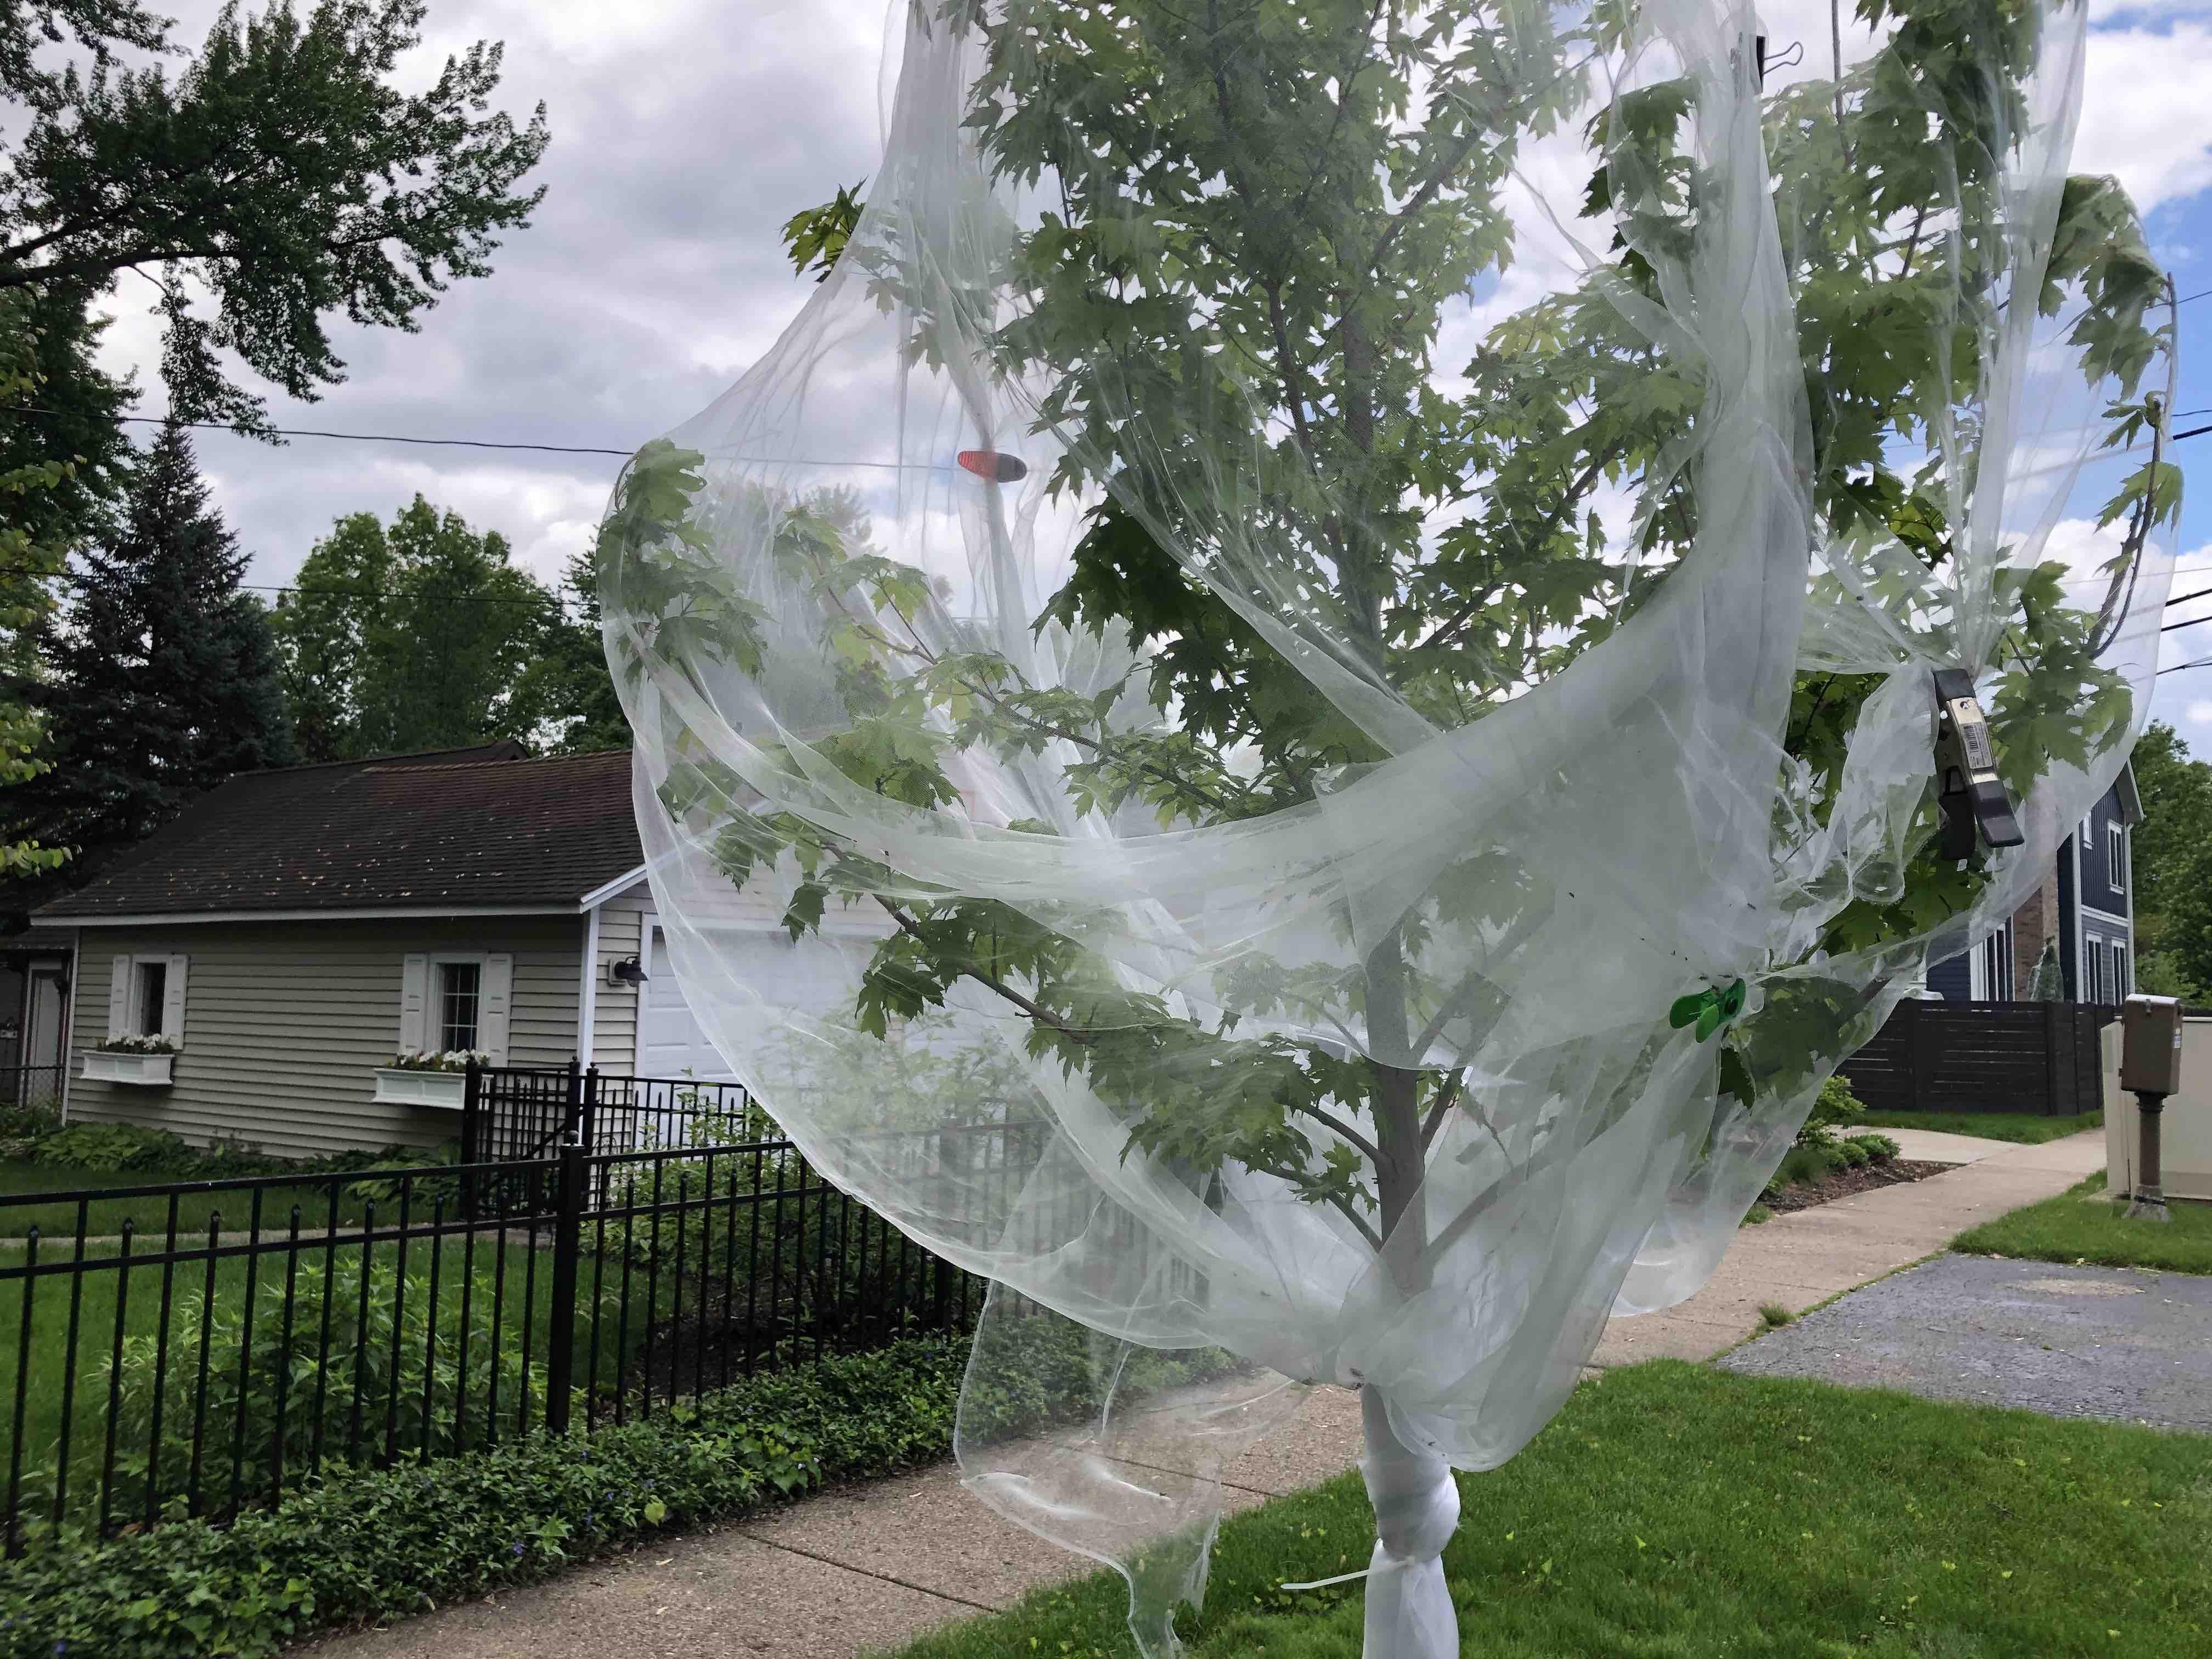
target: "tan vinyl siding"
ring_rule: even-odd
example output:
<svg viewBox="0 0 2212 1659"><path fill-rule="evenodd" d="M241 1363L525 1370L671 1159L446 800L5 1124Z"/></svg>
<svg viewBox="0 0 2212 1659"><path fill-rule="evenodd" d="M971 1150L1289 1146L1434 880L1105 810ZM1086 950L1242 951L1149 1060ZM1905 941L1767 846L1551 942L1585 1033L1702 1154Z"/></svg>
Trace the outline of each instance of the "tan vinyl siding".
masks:
<svg viewBox="0 0 2212 1659"><path fill-rule="evenodd" d="M411 952L511 953L514 958L507 1061L515 1066L565 1066L574 1053L584 918L568 916L334 921L86 929L72 1009L71 1072L82 1073L82 1053L106 1036L112 959L119 955L181 953L188 957L185 1039L169 1088L148 1088L70 1078L68 1110L74 1121L131 1121L167 1128L198 1144L232 1137L288 1157L393 1144L434 1146L458 1133L459 1113L374 1102L374 1073L398 1048L403 961Z"/></svg>
<svg viewBox="0 0 2212 1659"><path fill-rule="evenodd" d="M640 956L644 921L651 904L650 892L641 886L636 894L608 901L600 914L592 1042L592 1062L603 1072L629 1073L635 1064L639 994L635 987L608 984L606 964Z"/></svg>

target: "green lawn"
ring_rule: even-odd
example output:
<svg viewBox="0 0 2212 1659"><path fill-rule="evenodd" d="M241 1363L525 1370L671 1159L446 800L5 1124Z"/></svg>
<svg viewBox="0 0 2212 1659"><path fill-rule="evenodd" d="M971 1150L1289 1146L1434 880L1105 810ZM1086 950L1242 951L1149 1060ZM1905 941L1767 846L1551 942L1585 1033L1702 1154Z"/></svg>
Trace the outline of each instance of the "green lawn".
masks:
<svg viewBox="0 0 2212 1659"><path fill-rule="evenodd" d="M2101 1110L2069 1116L2056 1117L2027 1114L1933 1112L1868 1113L1857 1120L1866 1127L1884 1129L1904 1128L1966 1135L2024 1144L2039 1144L2104 1127Z"/></svg>
<svg viewBox="0 0 2212 1659"><path fill-rule="evenodd" d="M2106 1193L2106 1176L2100 1171L2063 1194L2018 1209L1958 1236L1949 1247L1955 1251L2064 1262L2212 1273L2212 1204L2171 1200L2167 1224L2130 1220Z"/></svg>
<svg viewBox="0 0 2212 1659"><path fill-rule="evenodd" d="M1784 1659L2049 1659L2091 1655L2161 1658L2212 1651L2212 1601L2203 1595L2203 1542L2212 1532L2212 1443L2198 1437L1929 1402L1900 1395L1729 1376L1674 1361L1654 1361L1584 1385L1531 1446L1498 1471L1461 1477L1463 1522L1446 1556L1468 1659L1696 1659L1729 1654ZM1225 1522L1202 1616L1184 1624L1194 1659L1353 1659L1360 1650L1361 1585L1288 1595L1278 1585L1364 1566L1374 1536L1364 1489L1352 1474ZM1011 1612L954 1625L902 1650L906 1659L1132 1656L1122 1580L1103 1572L1033 1595Z"/></svg>
<svg viewBox="0 0 2212 1659"><path fill-rule="evenodd" d="M88 1237L117 1237L128 1220L143 1242L148 1234L165 1236L169 1224L169 1198L166 1194L137 1199L112 1198L84 1203L0 1203L0 1238L22 1238L35 1226L46 1241L73 1240L82 1222ZM0 1200L50 1193L174 1184L175 1177L156 1173L90 1170L17 1161L0 1161ZM303 1234L328 1223L336 1194L337 1218L342 1225L360 1221L364 1205L346 1189L359 1176L342 1176L297 1185L261 1189L262 1227L285 1227L292 1207L299 1206ZM250 1226L253 1190L246 1188L179 1196L175 1224L181 1239L197 1235L203 1242L212 1215L223 1231L241 1231ZM389 1203L380 1208L388 1218L393 1207Z"/></svg>

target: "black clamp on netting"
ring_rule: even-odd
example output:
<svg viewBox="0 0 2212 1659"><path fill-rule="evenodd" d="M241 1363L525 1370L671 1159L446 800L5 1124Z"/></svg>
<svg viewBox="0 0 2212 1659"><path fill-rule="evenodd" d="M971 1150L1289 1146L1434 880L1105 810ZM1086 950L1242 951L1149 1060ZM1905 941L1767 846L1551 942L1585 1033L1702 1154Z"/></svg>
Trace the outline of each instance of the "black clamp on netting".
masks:
<svg viewBox="0 0 2212 1659"><path fill-rule="evenodd" d="M1985 716L1974 690L1972 677L1961 669L1938 669L1933 672L1939 720L1936 753L1939 802L1942 817L1938 856L1947 860L1964 860L1972 854L1978 836L1993 848L2017 846L2024 841L2009 795L1996 773L1994 751Z"/></svg>

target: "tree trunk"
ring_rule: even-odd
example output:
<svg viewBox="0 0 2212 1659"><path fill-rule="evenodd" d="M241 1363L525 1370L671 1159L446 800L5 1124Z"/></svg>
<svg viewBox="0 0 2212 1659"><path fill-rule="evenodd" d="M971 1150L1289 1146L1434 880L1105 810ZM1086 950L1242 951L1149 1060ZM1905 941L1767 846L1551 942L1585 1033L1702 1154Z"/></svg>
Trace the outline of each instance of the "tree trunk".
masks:
<svg viewBox="0 0 2212 1659"><path fill-rule="evenodd" d="M1378 1535L1366 1577L1364 1659L1457 1659L1461 1650L1455 1609L1439 1556L1459 1522L1459 1494L1449 1468L1440 1458L1407 1448L1391 1428L1383 1392L1370 1386L1362 1395L1365 1454L1360 1463L1376 1520Z"/></svg>

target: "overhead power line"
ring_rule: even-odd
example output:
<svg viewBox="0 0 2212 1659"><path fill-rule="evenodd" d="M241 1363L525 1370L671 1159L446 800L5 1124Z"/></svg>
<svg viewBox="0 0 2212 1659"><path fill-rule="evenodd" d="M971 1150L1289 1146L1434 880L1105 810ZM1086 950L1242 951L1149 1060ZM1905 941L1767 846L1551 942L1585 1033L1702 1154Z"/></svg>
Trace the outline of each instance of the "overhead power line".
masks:
<svg viewBox="0 0 2212 1659"><path fill-rule="evenodd" d="M610 455L628 459L635 453L635 447L623 449L383 434L346 432L334 430L272 428L265 430L283 436L302 436L430 447L452 447L574 454ZM37 406L18 405L6 407L6 413L40 415L65 419L104 418L120 422L165 425L173 423L165 416L106 416L76 414ZM225 423L177 421L174 424L194 429L226 432L237 435L252 435Z"/></svg>
<svg viewBox="0 0 2212 1659"><path fill-rule="evenodd" d="M273 435L400 444L421 447L456 447L489 450L633 458L638 448L571 446L460 438L352 432L323 429L269 428L263 430ZM900 471L948 471L951 465L787 457L732 456L729 459L773 465L853 467ZM70 419L106 419L119 423L172 424L167 416L103 416L84 411L72 412L32 405L0 406L0 412ZM244 436L258 435L221 422L177 422L173 423L191 429L216 431ZM2212 432L2212 423L2171 434L2173 442ZM2210 289L2191 299L2212 295Z"/></svg>

